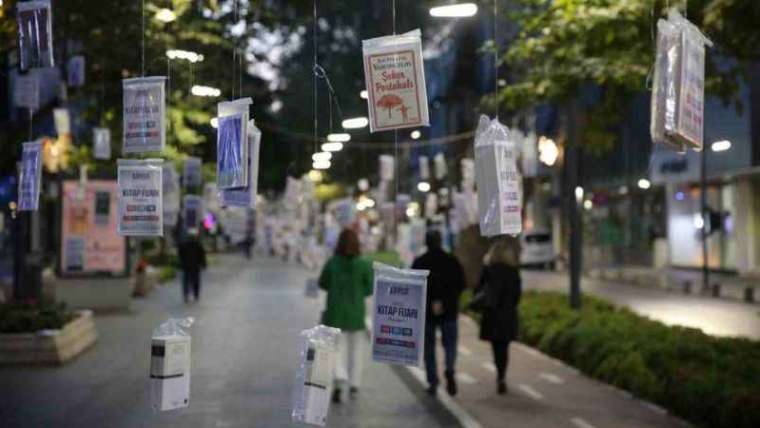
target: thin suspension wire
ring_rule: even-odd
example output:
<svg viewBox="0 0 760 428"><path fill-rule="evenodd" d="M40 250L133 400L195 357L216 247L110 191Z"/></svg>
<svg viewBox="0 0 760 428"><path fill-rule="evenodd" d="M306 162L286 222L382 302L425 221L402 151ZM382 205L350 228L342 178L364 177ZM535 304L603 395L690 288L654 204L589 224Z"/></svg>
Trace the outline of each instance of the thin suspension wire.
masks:
<svg viewBox="0 0 760 428"><path fill-rule="evenodd" d="M141 13L141 70L141 74L144 78L145 74L145 0L142 0Z"/></svg>
<svg viewBox="0 0 760 428"><path fill-rule="evenodd" d="M313 68L312 72L313 88L313 152L316 153L318 148L318 117L317 113L318 103L318 92L317 81L318 77L316 71L318 65L317 61L318 57L317 48L317 32L318 28L317 17L317 0L313 0Z"/></svg>
<svg viewBox="0 0 760 428"><path fill-rule="evenodd" d="M494 95L496 98L496 119L498 120L500 112L500 105L498 95L498 80L499 82L498 63L499 47L497 34L498 12L498 0L494 0L493 9L493 36L494 40L493 53L494 81Z"/></svg>
<svg viewBox="0 0 760 428"><path fill-rule="evenodd" d="M399 198L400 176L400 164L398 134L397 128L394 132L394 170L395 178L394 183L395 189L394 198L395 202L394 211L394 224L395 228L394 235L398 239L398 204ZM396 27L396 0L392 0L392 32L394 36L397 32Z"/></svg>

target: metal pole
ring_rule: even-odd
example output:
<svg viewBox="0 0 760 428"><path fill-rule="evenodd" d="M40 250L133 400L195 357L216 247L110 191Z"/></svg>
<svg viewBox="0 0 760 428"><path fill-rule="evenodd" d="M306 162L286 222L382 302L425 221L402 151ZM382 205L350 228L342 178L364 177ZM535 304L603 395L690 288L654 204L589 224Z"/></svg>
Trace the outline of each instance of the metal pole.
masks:
<svg viewBox="0 0 760 428"><path fill-rule="evenodd" d="M567 207L569 211L570 229L569 256L570 291L569 296L571 308L580 309L581 305L581 281L580 277L582 262L582 225L579 204L583 200L576 197L576 190L579 186L579 157L580 153L579 142L579 110L578 101L574 99L569 102L566 113L567 147L566 160L567 186Z"/></svg>
<svg viewBox="0 0 760 428"><path fill-rule="evenodd" d="M703 145L700 155L701 159L701 183L700 200L702 223L701 233L702 243L702 253L703 259L702 264L703 290L709 290L709 276L708 253L708 233L707 229L709 220L709 215L707 203L707 173L706 169L707 165L707 147Z"/></svg>

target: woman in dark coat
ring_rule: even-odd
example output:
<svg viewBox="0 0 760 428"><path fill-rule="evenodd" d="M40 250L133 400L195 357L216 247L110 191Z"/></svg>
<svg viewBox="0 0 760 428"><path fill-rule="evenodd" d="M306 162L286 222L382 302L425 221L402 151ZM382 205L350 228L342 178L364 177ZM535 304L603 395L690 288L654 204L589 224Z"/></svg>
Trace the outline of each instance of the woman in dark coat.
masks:
<svg viewBox="0 0 760 428"><path fill-rule="evenodd" d="M483 312L480 335L481 340L490 341L492 346L494 362L497 370L497 390L499 394L504 394L508 391L505 380L509 354L509 343L517 337L518 329L518 316L517 307L521 296L522 290L517 251L516 245L511 245L505 240L500 240L493 244L485 259L480 281L476 295L483 293Z"/></svg>

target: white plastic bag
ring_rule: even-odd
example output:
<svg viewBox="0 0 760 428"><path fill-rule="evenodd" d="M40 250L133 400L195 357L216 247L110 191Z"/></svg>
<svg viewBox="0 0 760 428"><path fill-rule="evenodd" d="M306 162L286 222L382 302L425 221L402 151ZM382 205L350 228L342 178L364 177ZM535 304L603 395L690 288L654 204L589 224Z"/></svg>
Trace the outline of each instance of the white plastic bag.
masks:
<svg viewBox="0 0 760 428"><path fill-rule="evenodd" d="M337 351L337 340L341 333L340 329L320 325L310 329L302 331L300 335L299 352L299 365L296 371L292 402L292 409L291 416L293 421L318 426L325 426L327 418L333 386L333 375Z"/></svg>
<svg viewBox="0 0 760 428"><path fill-rule="evenodd" d="M20 70L24 71L32 68L53 67L54 63L52 35L52 17L50 0L36 0L17 3L17 20Z"/></svg>
<svg viewBox="0 0 760 428"><path fill-rule="evenodd" d="M424 181L430 179L430 171L429 158L426 156L419 156L419 171L420 179Z"/></svg>
<svg viewBox="0 0 760 428"><path fill-rule="evenodd" d="M190 391L191 357L191 337L184 329L189 328L194 322L194 318L188 317L181 319L170 319L153 330L151 344L150 384L152 408L157 411L164 411L187 407L189 405Z"/></svg>
<svg viewBox="0 0 760 428"><path fill-rule="evenodd" d="M255 125L254 120L250 120L247 128L248 132L247 140L248 146L248 182L247 186L239 189L222 189L220 192L220 201L223 206L233 206L249 208L255 208L258 183L259 153L260 153L261 132Z"/></svg>
<svg viewBox="0 0 760 428"><path fill-rule="evenodd" d="M390 155L379 155L379 170L380 180L383 182L388 182L393 180L395 175L395 158Z"/></svg>
<svg viewBox="0 0 760 428"><path fill-rule="evenodd" d="M130 159L118 159L118 168L118 233L123 236L163 236L163 226L162 169L163 159L136 160Z"/></svg>
<svg viewBox="0 0 760 428"><path fill-rule="evenodd" d="M93 131L94 148L93 149L95 159L106 160L110 160L111 156L111 134L110 129L106 128L94 128Z"/></svg>
<svg viewBox="0 0 760 428"><path fill-rule="evenodd" d="M43 146L42 141L24 142L23 143L19 182L18 187L18 211L38 211L41 182L42 168L42 150Z"/></svg>
<svg viewBox="0 0 760 428"><path fill-rule="evenodd" d="M491 121L485 116L481 116L475 139L475 172L478 189L478 204L481 235L488 237L506 234L515 235L522 231L522 200L521 179L517 166L516 160L518 148L507 127L499 123L497 119Z"/></svg>
<svg viewBox="0 0 760 428"><path fill-rule="evenodd" d="M470 158L463 158L461 161L461 175L462 179L461 184L462 191L474 191L475 183L475 169L474 160Z"/></svg>
<svg viewBox="0 0 760 428"><path fill-rule="evenodd" d="M372 357L374 361L412 366L421 366L424 353L424 345L426 310L427 277L430 271L422 270L400 269L379 263L374 263L374 291L372 337Z"/></svg>
<svg viewBox="0 0 760 428"><path fill-rule="evenodd" d="M376 38L362 41L365 75L371 132L422 126L429 126L429 119L420 30L416 30L403 34Z"/></svg>
<svg viewBox="0 0 760 428"><path fill-rule="evenodd" d="M252 102L250 97L229 102L222 102L218 104L217 147L217 184L219 189L230 189L246 187L248 183L248 155L249 145L247 139L247 131L249 112L249 107Z"/></svg>
<svg viewBox="0 0 760 428"><path fill-rule="evenodd" d="M197 157L189 157L185 159L183 174L183 183L186 188L191 187L200 187L202 181L202 170L201 172L202 163L201 159Z"/></svg>
<svg viewBox="0 0 760 428"><path fill-rule="evenodd" d="M154 76L128 79L123 79L123 153L159 152L165 147L165 76Z"/></svg>
<svg viewBox="0 0 760 428"><path fill-rule="evenodd" d="M435 178L440 181L446 177L448 173L447 168L447 164L443 153L440 152L434 156L434 160Z"/></svg>

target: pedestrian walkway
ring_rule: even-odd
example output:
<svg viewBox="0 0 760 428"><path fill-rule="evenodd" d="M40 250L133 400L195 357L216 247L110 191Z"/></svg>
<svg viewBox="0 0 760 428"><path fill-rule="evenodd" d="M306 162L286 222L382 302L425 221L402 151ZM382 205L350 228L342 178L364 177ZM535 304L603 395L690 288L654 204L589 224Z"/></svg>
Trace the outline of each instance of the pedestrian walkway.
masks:
<svg viewBox="0 0 760 428"><path fill-rule="evenodd" d="M460 335L457 374L459 394L451 400L441 389L439 396L444 403L453 402L454 407L466 412L464 425L468 428L497 427L541 428L550 427L601 428L670 428L689 426L683 421L670 416L663 409L636 399L626 392L588 378L577 370L517 342L511 345L510 360L507 380L509 391L506 396L496 395L495 368L492 363L490 345L478 339L478 326L468 317L460 316ZM412 369L420 382L420 388L424 387L424 372L420 369ZM439 358L443 351L439 348Z"/></svg>

